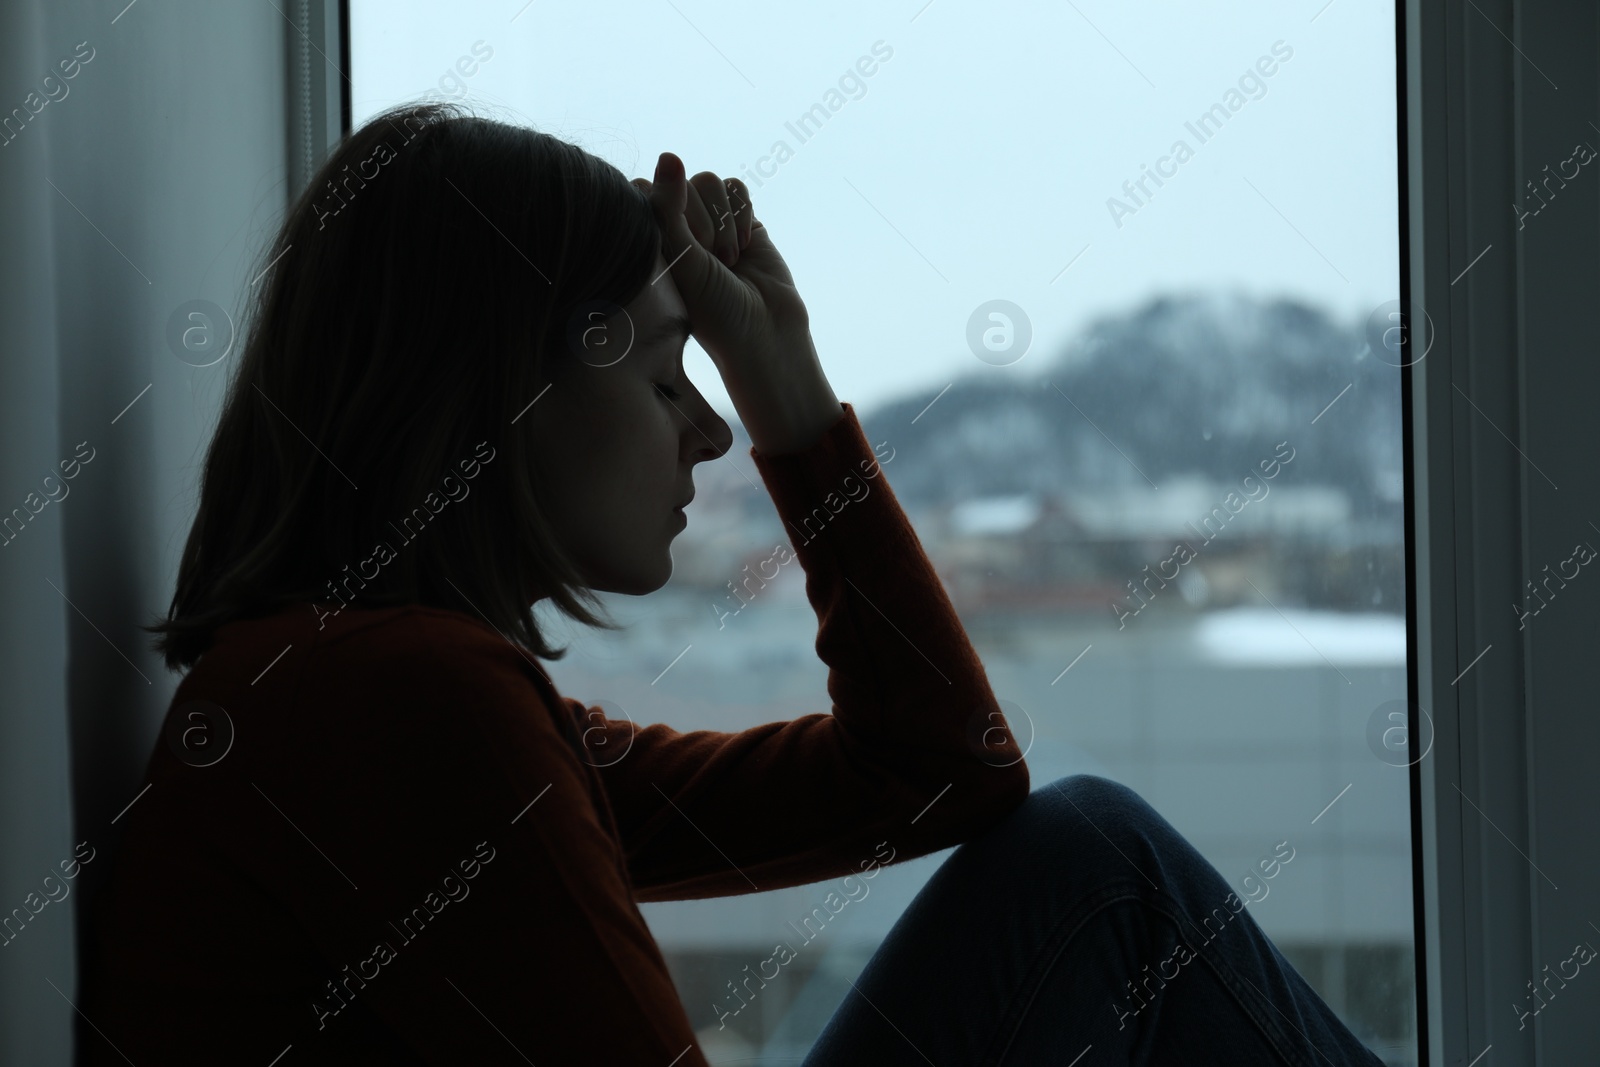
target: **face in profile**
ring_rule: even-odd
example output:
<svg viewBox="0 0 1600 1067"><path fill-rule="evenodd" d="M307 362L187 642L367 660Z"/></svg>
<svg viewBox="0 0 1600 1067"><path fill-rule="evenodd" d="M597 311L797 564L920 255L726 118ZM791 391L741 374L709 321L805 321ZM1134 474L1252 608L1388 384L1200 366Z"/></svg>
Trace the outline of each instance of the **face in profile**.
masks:
<svg viewBox="0 0 1600 1067"><path fill-rule="evenodd" d="M685 526L685 517L675 510L693 495L693 466L724 455L732 443L732 431L683 373L682 358L687 337L685 308L663 258L659 253L650 284L601 330L588 332L584 358L560 353L546 358L543 374L550 385L534 406L535 464L547 489L543 504L561 544L577 562L590 588L638 596L659 589L672 576L671 541ZM620 359L609 354L629 342L630 322L633 341Z"/></svg>

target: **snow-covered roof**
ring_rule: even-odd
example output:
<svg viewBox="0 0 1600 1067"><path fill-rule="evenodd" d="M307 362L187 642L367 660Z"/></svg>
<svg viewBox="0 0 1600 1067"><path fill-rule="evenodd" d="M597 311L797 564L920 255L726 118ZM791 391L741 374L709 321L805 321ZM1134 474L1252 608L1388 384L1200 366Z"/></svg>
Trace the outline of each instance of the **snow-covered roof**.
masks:
<svg viewBox="0 0 1600 1067"><path fill-rule="evenodd" d="M963 502L954 506L949 513L949 521L952 531L958 535L984 535L1017 533L1028 528L1037 520L1042 510L1041 501L1035 495L1026 493L980 498Z"/></svg>
<svg viewBox="0 0 1600 1067"><path fill-rule="evenodd" d="M1198 617L1192 638L1202 656L1213 661L1249 665L1395 665L1405 665L1406 625L1404 616L1380 613L1344 613L1285 608L1280 612L1270 607L1251 607L1208 612Z"/></svg>

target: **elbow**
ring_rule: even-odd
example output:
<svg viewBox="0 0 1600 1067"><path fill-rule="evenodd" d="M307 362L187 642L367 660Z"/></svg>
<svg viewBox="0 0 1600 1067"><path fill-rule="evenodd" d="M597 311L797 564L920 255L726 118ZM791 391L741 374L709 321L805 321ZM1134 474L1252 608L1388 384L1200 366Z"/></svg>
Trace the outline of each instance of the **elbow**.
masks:
<svg viewBox="0 0 1600 1067"><path fill-rule="evenodd" d="M1031 793L1031 780L1025 757L1034 739L1033 723L1028 722L1029 735L1024 745L1016 735L1003 713L991 705L979 704L968 727L967 750L960 777L980 800L976 806L996 818L1014 811Z"/></svg>
<svg viewBox="0 0 1600 1067"><path fill-rule="evenodd" d="M1031 791L1031 777L1025 760L1018 758L1016 762L1000 766L990 763L981 763L970 771L965 780L965 793L971 799L966 808L971 820L969 832L978 832L988 828L1013 812L1027 799Z"/></svg>
<svg viewBox="0 0 1600 1067"><path fill-rule="evenodd" d="M1001 778L995 788L995 809L998 815L1003 816L1013 811L1027 799L1031 791L1031 778L1025 760L1019 759L1016 763L1000 771Z"/></svg>
<svg viewBox="0 0 1600 1067"><path fill-rule="evenodd" d="M1023 803L1031 793L1031 777L1025 760L1019 760L1015 767L1005 793L1005 809L1008 813Z"/></svg>
<svg viewBox="0 0 1600 1067"><path fill-rule="evenodd" d="M903 811L916 813L909 828L897 820L893 826L883 826L883 831L896 830L899 836L898 851L901 859L911 859L969 841L985 833L1016 811L1031 794L1031 781L1025 762L1020 760L1005 766L963 760L958 767L945 762L941 770L928 777L906 802ZM925 799L931 795L935 798L931 804Z"/></svg>

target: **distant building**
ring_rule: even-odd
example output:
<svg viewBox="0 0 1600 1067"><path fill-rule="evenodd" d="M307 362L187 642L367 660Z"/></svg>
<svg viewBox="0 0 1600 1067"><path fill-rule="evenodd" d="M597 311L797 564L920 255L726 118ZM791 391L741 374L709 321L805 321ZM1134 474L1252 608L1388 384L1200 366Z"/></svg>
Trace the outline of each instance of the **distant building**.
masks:
<svg viewBox="0 0 1600 1067"><path fill-rule="evenodd" d="M1180 542L1195 556L1173 579L1180 597L1192 607L1259 599L1245 578L1276 585L1269 563L1293 546L1323 545L1342 540L1333 532L1346 528L1351 513L1347 493L1335 487L1272 486L1270 482L1255 481L1253 499L1240 487L1193 478L1169 478L1159 489L1131 488L1066 493L1032 492L979 497L925 512L912 519L958 610L1101 610L1132 593L1129 583L1149 577L1145 568L1169 559Z"/></svg>

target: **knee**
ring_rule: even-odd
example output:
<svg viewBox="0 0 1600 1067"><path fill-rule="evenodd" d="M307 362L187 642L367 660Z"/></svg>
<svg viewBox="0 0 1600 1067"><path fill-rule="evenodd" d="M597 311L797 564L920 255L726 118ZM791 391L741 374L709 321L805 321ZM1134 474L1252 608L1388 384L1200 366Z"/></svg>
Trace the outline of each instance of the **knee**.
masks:
<svg viewBox="0 0 1600 1067"><path fill-rule="evenodd" d="M1032 791L1024 806L1053 840L1070 841L1074 849L1104 850L1110 848L1130 859L1135 851L1146 855L1163 850L1177 832L1131 787L1103 776L1081 773L1055 779Z"/></svg>
<svg viewBox="0 0 1600 1067"><path fill-rule="evenodd" d="M1075 774L1049 781L1033 789L1023 803L979 836L962 845L950 862L951 870L970 869L987 893L995 888L995 874L1027 887L1047 886L1052 894L1073 894L1091 882L1097 892L1123 888L1140 893L1169 884L1192 864L1192 846L1131 787L1095 774Z"/></svg>
<svg viewBox="0 0 1600 1067"><path fill-rule="evenodd" d="M1099 775L1088 773L1077 773L1060 777L1042 786L1034 792L1048 790L1059 796L1068 797L1080 804L1085 802L1102 807L1124 806L1133 803L1143 804L1142 798L1130 787L1118 781Z"/></svg>
<svg viewBox="0 0 1600 1067"><path fill-rule="evenodd" d="M1032 791L1030 798L1037 797L1053 808L1079 812L1088 817L1102 815L1108 818L1120 818L1143 815L1151 810L1149 806L1137 792L1123 783L1096 774L1078 773L1057 778Z"/></svg>

